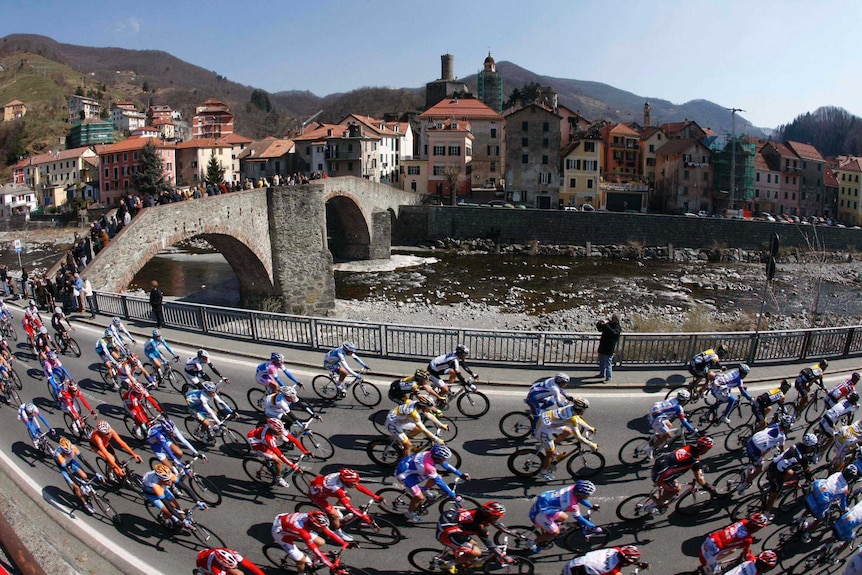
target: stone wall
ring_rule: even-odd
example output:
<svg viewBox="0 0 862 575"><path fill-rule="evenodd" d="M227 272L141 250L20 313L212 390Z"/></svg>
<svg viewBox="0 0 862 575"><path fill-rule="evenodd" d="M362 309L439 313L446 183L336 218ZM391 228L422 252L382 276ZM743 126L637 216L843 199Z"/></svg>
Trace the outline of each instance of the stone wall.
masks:
<svg viewBox="0 0 862 575"><path fill-rule="evenodd" d="M757 249L767 246L773 232L779 234L782 246L804 247L819 240L827 250L862 249L862 231L846 228L802 226L767 222L663 215L604 212L570 212L554 210L526 210L488 207L402 206L394 232L393 243L404 245L413 245L425 240L486 238L505 243L525 243L531 241L554 244L583 245L589 242L596 244L624 244L630 240L649 246L672 246L684 248L708 247L719 244L732 248Z"/></svg>

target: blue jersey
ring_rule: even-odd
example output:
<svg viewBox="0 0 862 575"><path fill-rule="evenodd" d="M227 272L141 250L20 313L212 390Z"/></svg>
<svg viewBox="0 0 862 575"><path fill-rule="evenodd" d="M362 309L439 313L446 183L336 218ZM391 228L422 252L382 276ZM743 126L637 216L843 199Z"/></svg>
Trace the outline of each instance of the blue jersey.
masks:
<svg viewBox="0 0 862 575"><path fill-rule="evenodd" d="M210 401L206 392L202 389L196 389L198 390L193 390L186 394L185 398L188 406L195 409L204 409L206 405L208 405Z"/></svg>
<svg viewBox="0 0 862 575"><path fill-rule="evenodd" d="M555 378L551 377L533 383L528 392L526 402L532 407L544 410L554 405L561 407L567 403L566 397L559 385L555 382Z"/></svg>
<svg viewBox="0 0 862 575"><path fill-rule="evenodd" d="M684 411L677 398L673 397L656 403L651 408L648 417L649 422L659 419L665 419L672 420L678 417L684 417Z"/></svg>

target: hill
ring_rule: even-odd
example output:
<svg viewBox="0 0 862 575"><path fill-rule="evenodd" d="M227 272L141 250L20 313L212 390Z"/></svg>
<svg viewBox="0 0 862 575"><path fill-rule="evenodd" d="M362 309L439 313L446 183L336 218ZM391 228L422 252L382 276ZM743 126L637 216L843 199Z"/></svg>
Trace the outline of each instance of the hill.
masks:
<svg viewBox="0 0 862 575"><path fill-rule="evenodd" d="M821 107L814 111L799 115L791 123L778 127L777 132L777 138L792 140L812 144L826 157L841 155L862 155L862 119L839 107Z"/></svg>

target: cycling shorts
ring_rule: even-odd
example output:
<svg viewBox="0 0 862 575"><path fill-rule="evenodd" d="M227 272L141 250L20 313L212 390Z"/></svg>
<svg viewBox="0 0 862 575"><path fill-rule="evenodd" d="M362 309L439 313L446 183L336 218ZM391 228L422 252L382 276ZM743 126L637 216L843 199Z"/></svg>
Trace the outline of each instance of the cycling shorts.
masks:
<svg viewBox="0 0 862 575"><path fill-rule="evenodd" d="M701 546L699 552L699 557L701 565L708 566L711 568L715 566L717 557L722 551L716 543L712 536L708 535Z"/></svg>
<svg viewBox="0 0 862 575"><path fill-rule="evenodd" d="M331 373L335 373L339 371L341 361L336 359L337 360L325 360L323 364L324 368L328 370Z"/></svg>
<svg viewBox="0 0 862 575"><path fill-rule="evenodd" d="M560 523L558 520L562 512L558 510L550 509L539 509L535 510L531 508L529 515L532 523L542 531L546 533L550 533L556 535L560 534Z"/></svg>
<svg viewBox="0 0 862 575"><path fill-rule="evenodd" d="M165 362L165 359L161 352L157 350L150 352L145 352L145 356L152 362L155 364L155 361L158 360L163 363Z"/></svg>
<svg viewBox="0 0 862 575"><path fill-rule="evenodd" d="M763 454L754 444L750 439L746 446L746 455L752 465L759 467L762 465L763 459Z"/></svg>
<svg viewBox="0 0 862 575"><path fill-rule="evenodd" d="M664 487L673 491L679 491L679 483L677 479L686 472L689 468L682 469L671 467L661 469L652 469L652 479L654 484Z"/></svg>
<svg viewBox="0 0 862 575"><path fill-rule="evenodd" d="M672 422L666 417L661 417L652 420L651 425L653 431L657 436L661 436L669 434L673 428Z"/></svg>
<svg viewBox="0 0 862 575"><path fill-rule="evenodd" d="M98 351L100 359L101 357L102 362L106 363L110 362L115 363L115 358L109 353L102 351Z"/></svg>
<svg viewBox="0 0 862 575"><path fill-rule="evenodd" d="M298 534L285 532L282 530L280 517L276 517L271 529L271 534L274 541L279 544L286 553L293 561L298 562L307 556L296 546L295 541L300 538ZM310 532L313 538L316 534L314 532Z"/></svg>
<svg viewBox="0 0 862 575"><path fill-rule="evenodd" d="M566 426L547 425L543 422L536 427L534 434L534 437L542 444L546 451L555 451L555 437L561 433Z"/></svg>
<svg viewBox="0 0 862 575"><path fill-rule="evenodd" d="M474 547L471 536L462 532L459 528L449 528L441 531L438 536L439 542L452 549L456 558L462 557L464 554L472 551Z"/></svg>
<svg viewBox="0 0 862 575"><path fill-rule="evenodd" d="M387 423L386 429L392 437L398 440L401 444L403 446L408 439L410 432L416 429L416 422L409 422L400 424L391 423Z"/></svg>
<svg viewBox="0 0 862 575"><path fill-rule="evenodd" d="M210 414L201 406L188 406L189 411L198 421L202 423L211 418Z"/></svg>
<svg viewBox="0 0 862 575"><path fill-rule="evenodd" d="M401 484L405 486L406 490L413 496L418 496L422 493L421 484L427 480L427 478L418 474L409 474L405 475L400 473L395 476Z"/></svg>
<svg viewBox="0 0 862 575"><path fill-rule="evenodd" d="M75 474L81 469L81 465L79 464L77 460L73 459L67 462L65 468L60 468L60 472L67 484L71 487L74 482L69 474Z"/></svg>
<svg viewBox="0 0 862 575"><path fill-rule="evenodd" d="M784 472L779 470L777 465L773 463L768 466L766 473L766 477L767 479L769 492L776 494L782 490L785 482Z"/></svg>
<svg viewBox="0 0 862 575"><path fill-rule="evenodd" d="M327 497L308 495L312 503L313 504L320 509L330 515L336 515L340 520L343 516L339 510L329 501Z"/></svg>
<svg viewBox="0 0 862 575"><path fill-rule="evenodd" d="M143 494L146 500L160 511L165 508L163 501L170 501L174 499L174 495L170 488L165 487L163 491L163 495L160 497L153 493L145 489L143 490Z"/></svg>
<svg viewBox="0 0 862 575"><path fill-rule="evenodd" d="M172 440L168 439L164 442L164 444L160 441L155 444L148 442L150 447L154 454L157 459L162 462L169 458L170 456L168 452L170 448L174 443Z"/></svg>

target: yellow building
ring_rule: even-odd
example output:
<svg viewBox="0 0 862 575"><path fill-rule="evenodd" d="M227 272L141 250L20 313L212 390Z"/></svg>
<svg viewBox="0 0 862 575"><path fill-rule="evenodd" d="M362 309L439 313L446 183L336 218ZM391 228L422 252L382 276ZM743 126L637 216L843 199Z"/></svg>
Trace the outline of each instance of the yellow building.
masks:
<svg viewBox="0 0 862 575"><path fill-rule="evenodd" d="M862 159L855 157L838 157L838 165L833 171L838 183L838 201L837 216L838 220L846 225L862 225L862 199L860 199L860 175L862 175Z"/></svg>
<svg viewBox="0 0 862 575"><path fill-rule="evenodd" d="M10 121L22 118L26 115L27 110L25 104L18 100L13 100L5 105L3 108L3 121Z"/></svg>
<svg viewBox="0 0 862 575"><path fill-rule="evenodd" d="M560 188L560 207L579 207L584 204L588 204L597 209L601 206L600 187L602 168L601 162L602 156L602 141L598 136L594 139L587 136L581 139L576 139L565 147L561 151L562 161L562 184Z"/></svg>

